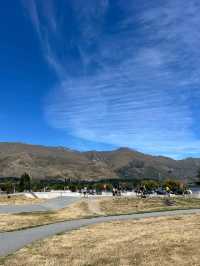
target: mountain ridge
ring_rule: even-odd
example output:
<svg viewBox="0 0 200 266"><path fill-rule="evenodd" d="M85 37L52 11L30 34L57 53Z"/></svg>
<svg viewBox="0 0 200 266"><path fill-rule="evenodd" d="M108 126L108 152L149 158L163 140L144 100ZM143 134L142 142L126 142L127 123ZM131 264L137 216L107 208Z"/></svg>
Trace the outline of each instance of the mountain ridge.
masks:
<svg viewBox="0 0 200 266"><path fill-rule="evenodd" d="M32 177L37 179L50 178L68 178L76 180L97 180L109 178L110 179L114 178L135 179L152 178L156 179L165 178L175 178L183 180L190 180L195 178L197 171L200 167L200 158L187 158L179 160L176 160L169 157L148 155L131 149L126 147L122 147L115 150L107 151L83 151L83 152L62 147L54 147L14 142L0 142L0 177L6 177L11 176L18 177L25 172L28 172Z"/></svg>

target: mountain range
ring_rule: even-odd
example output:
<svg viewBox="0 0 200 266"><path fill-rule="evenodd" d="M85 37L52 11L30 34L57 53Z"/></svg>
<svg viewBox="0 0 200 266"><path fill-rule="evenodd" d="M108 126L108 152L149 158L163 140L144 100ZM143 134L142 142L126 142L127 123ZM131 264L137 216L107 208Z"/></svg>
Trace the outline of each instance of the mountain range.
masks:
<svg viewBox="0 0 200 266"><path fill-rule="evenodd" d="M73 180L94 180L118 178L131 179L135 179L152 178L156 179L173 178L184 180L193 180L195 177L200 166L200 159L193 158L189 158L181 160L175 160L171 158L160 156L155 156L149 155L127 148L121 148L111 151L93 151L81 152L61 147L49 147L37 145L33 145L18 143L8 143L2 142L0 145L0 177L19 177L25 172L29 173L32 178L41 179L61 178L59 179L69 178Z"/></svg>

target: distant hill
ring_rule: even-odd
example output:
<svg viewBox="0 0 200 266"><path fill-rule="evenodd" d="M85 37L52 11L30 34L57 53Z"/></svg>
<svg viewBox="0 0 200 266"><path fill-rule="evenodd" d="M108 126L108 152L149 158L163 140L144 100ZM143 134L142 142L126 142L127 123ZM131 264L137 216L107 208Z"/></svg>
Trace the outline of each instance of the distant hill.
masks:
<svg viewBox="0 0 200 266"><path fill-rule="evenodd" d="M48 147L36 145L32 145L17 143L0 143L0 177L18 177L25 172L27 172L34 178L42 179L45 178L68 178L82 180L95 180L111 178L137 179L146 178L160 178L175 177L181 179L192 179L196 176L197 170L200 166L200 159L196 159L190 158L182 160L174 160L170 158L159 156L151 156L126 148L122 148L112 151L95 151L81 152L68 149L61 147Z"/></svg>

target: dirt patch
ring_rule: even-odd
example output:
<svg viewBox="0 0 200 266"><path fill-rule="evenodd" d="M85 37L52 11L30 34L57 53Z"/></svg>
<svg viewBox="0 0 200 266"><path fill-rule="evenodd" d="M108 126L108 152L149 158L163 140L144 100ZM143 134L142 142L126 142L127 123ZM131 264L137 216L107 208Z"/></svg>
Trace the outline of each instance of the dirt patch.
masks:
<svg viewBox="0 0 200 266"><path fill-rule="evenodd" d="M102 200L101 198L93 199L94 198L89 198L87 201L88 207L90 212L98 215L105 215L105 211L104 213L103 211L100 204Z"/></svg>

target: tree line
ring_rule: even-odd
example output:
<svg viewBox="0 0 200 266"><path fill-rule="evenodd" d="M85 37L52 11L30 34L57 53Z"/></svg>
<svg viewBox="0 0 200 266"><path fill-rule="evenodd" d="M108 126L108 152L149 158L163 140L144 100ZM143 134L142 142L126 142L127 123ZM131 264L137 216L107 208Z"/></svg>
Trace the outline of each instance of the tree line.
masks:
<svg viewBox="0 0 200 266"><path fill-rule="evenodd" d="M135 179L122 179L124 178L118 179L119 178L113 179L107 179L96 181L76 180L66 179L60 180L62 179L46 179L42 180L32 179L28 173L24 173L19 179L13 181L12 179L7 180L4 182L0 183L1 190L8 193L29 191L60 190L70 190L74 192L83 189L85 186L87 189L96 190L97 192L106 191L112 191L113 188L118 188L127 191L131 191L135 189L140 186L145 186L147 191L152 191L160 188L163 189L167 187L172 191L180 191L186 189L187 185L179 180L171 179L160 180L154 179L145 179L141 180ZM200 168L197 174L197 179L196 183L200 185Z"/></svg>

